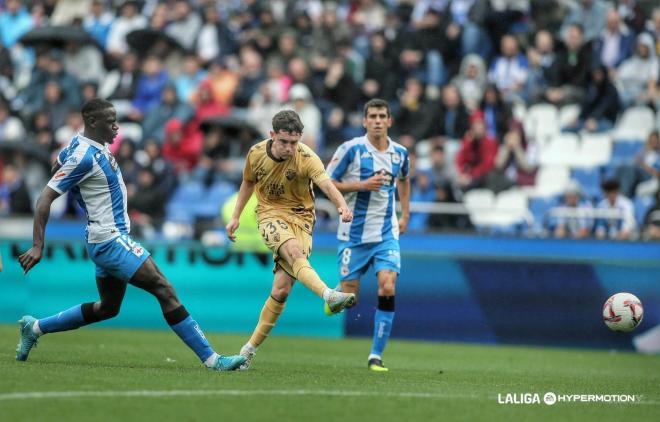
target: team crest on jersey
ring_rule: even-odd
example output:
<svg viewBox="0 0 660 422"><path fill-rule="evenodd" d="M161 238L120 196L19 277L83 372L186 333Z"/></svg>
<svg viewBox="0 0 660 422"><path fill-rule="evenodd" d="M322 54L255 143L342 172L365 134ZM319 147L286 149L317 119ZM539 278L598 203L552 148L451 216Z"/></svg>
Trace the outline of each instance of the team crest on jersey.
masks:
<svg viewBox="0 0 660 422"><path fill-rule="evenodd" d="M369 152L365 151L366 152L363 152L361 156L359 157L363 159L367 159L371 158L371 154Z"/></svg>
<svg viewBox="0 0 660 422"><path fill-rule="evenodd" d="M75 156L71 156L68 160L71 164L77 164L78 162L77 158Z"/></svg>
<svg viewBox="0 0 660 422"><path fill-rule="evenodd" d="M393 156L391 157L393 165L394 164L399 164L401 161L401 156L398 154L396 153L391 155Z"/></svg>
<svg viewBox="0 0 660 422"><path fill-rule="evenodd" d="M297 172L293 169L287 169L285 173L285 177L290 181L294 179L297 175Z"/></svg>
<svg viewBox="0 0 660 422"><path fill-rule="evenodd" d="M256 173L256 180L257 182L263 178L266 174L266 171L263 169L258 169Z"/></svg>

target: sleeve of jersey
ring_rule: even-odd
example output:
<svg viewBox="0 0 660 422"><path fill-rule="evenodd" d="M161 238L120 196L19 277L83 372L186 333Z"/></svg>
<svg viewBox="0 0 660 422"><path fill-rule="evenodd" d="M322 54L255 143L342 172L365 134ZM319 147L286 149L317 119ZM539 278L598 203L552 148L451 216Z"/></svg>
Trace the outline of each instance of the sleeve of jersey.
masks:
<svg viewBox="0 0 660 422"><path fill-rule="evenodd" d="M246 158L243 171L243 180L244 180L251 183L255 183L256 179L252 170L251 159L253 152L254 151L250 150Z"/></svg>
<svg viewBox="0 0 660 422"><path fill-rule="evenodd" d="M92 169L92 160L86 156L79 161L70 156L69 156L51 178L47 185L49 187L60 194L63 194L84 180L90 173ZM60 161L60 157L58 157L58 162Z"/></svg>
<svg viewBox="0 0 660 422"><path fill-rule="evenodd" d="M345 146L347 145L341 145L336 151L327 168L327 172L332 180L340 181L342 177L345 173L349 165L354 158L354 150Z"/></svg>
<svg viewBox="0 0 660 422"><path fill-rule="evenodd" d="M408 178L409 174L410 166L410 162L408 154L406 150L403 154L403 159L402 164L399 171L398 177L400 180L404 180Z"/></svg>
<svg viewBox="0 0 660 422"><path fill-rule="evenodd" d="M310 179L313 183L317 185L322 182L330 178L327 173L320 158L314 153L309 160L308 169L308 174Z"/></svg>

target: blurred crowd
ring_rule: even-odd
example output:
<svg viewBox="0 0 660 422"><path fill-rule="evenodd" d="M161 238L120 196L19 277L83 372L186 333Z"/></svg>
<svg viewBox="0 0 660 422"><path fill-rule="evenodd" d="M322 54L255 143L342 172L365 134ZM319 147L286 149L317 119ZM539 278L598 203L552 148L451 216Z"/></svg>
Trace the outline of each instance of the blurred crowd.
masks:
<svg viewBox="0 0 660 422"><path fill-rule="evenodd" d="M537 104L550 104L558 109L573 104L579 110L562 123L561 133L609 133L627 109L644 106L656 113L660 108L660 7L655 0L345 0L336 1L302 0L247 1L173 0L117 1L105 0L0 0L0 215L31 214L33 201L45 184L53 157L82 127L80 105L96 95L114 102L120 123L120 135L111 148L121 166L128 190L130 214L135 224L159 232L169 221L192 225L198 217L212 217L238 187L245 153L255 141L267 138L272 115L285 107L298 111L305 126L303 141L327 161L341 142L363 134L362 107L370 98L381 97L390 103L394 120L391 137L408 148L414 158L413 202L460 203L471 189L488 189L496 194L512 189L536 186L541 144L525 123L525 112ZM660 140L656 129L640 140L633 157L598 168L598 192L587 194L581 182L573 179L549 199L553 207L619 210L616 218L542 216L542 234L572 238L660 239L660 208L657 197L660 162ZM475 225L467 216L414 212L410 230L473 230ZM55 216L81 216L81 210L68 198L63 198ZM196 209L191 198L207 201L204 210Z"/></svg>

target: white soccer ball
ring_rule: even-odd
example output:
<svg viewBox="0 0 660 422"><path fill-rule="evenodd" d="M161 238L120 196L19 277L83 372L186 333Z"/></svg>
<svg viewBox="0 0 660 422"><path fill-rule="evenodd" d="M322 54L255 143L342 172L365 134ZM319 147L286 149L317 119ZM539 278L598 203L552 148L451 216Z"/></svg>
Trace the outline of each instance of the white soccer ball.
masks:
<svg viewBox="0 0 660 422"><path fill-rule="evenodd" d="M643 318L643 307L641 301L633 294L625 292L621 292L613 295L606 301L603 307L603 319L608 328L614 331L630 332L636 328L641 322Z"/></svg>

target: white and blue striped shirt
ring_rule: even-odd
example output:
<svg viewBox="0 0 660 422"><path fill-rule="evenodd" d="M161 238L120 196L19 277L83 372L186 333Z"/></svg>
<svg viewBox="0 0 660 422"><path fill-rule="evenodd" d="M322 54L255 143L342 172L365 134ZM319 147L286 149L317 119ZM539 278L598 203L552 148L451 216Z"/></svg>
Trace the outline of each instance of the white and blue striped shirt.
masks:
<svg viewBox="0 0 660 422"><path fill-rule="evenodd" d="M355 182L368 179L374 175L380 173L387 176L387 181L378 192L369 191L351 192L345 195L348 206L352 209L354 216L353 221L349 223L340 222L338 229L338 240L347 241L354 245L399 238L398 220L395 211L396 178L403 180L407 178L409 173L409 159L407 149L388 138L389 146L386 151L380 152L363 136L346 142L338 148L326 170L332 179L341 182Z"/></svg>
<svg viewBox="0 0 660 422"><path fill-rule="evenodd" d="M57 170L48 183L50 188L61 194L70 190L87 215L88 223L86 230L86 238L89 243L101 243L123 234L128 234L130 230L130 223L127 211L127 195L121 172L115 159L111 154L107 147L79 134L72 139L70 144L59 153L57 160L61 167Z"/></svg>

